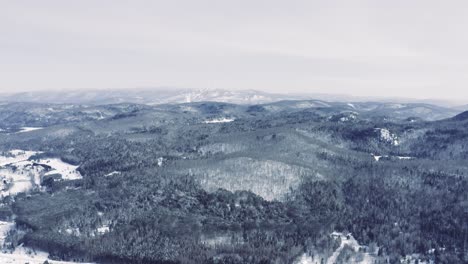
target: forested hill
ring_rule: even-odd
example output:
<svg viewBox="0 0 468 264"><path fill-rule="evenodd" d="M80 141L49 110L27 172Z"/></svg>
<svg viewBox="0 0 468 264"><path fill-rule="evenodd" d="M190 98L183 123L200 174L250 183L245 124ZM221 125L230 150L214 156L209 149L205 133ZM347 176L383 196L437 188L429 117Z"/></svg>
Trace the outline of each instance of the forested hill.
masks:
<svg viewBox="0 0 468 264"><path fill-rule="evenodd" d="M17 227L8 234L5 245L9 250L20 245L48 252L56 259L105 263L308 263L333 261L337 263L398 263L406 261L424 263L468 263L468 122L465 113L426 104L360 103L334 103L317 100L301 100L249 105L209 102L155 105L123 104L99 105L5 103L0 105L0 175L4 180L0 221L15 221ZM12 188L20 186L17 178L32 175L27 189L13 193Z"/></svg>

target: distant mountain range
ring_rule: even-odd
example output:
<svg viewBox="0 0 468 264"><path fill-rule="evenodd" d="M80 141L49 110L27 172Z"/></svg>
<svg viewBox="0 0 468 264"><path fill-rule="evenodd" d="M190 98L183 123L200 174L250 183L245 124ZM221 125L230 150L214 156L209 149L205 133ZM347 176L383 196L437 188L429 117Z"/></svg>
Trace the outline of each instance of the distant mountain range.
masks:
<svg viewBox="0 0 468 264"><path fill-rule="evenodd" d="M234 91L219 89L187 89L165 88L157 88L153 89L93 90L68 91L28 92L0 95L0 102L19 102L49 104L62 104L103 105L127 103L153 106L158 105L206 102L216 102L243 105L260 105L269 111L283 111L288 109L323 108L339 108L343 111L353 111L363 114L372 112L372 116L380 116L401 119L415 117L427 120L437 120L452 117L467 109L468 106L455 107L449 106L445 103L425 100L393 99L384 100L380 99L363 98L341 95L311 94L282 94L251 90L238 90Z"/></svg>
<svg viewBox="0 0 468 264"><path fill-rule="evenodd" d="M105 104L130 103L154 105L159 104L171 104L208 101L223 102L237 104L261 104L274 102L284 100L307 100L314 99L332 102L365 102L370 101L400 103L416 103L433 104L446 107L455 107L462 110L468 110L468 105L459 106L455 105L451 102L440 100L420 100L404 98L388 98L366 97L359 97L347 95L306 92L302 93L273 93L255 90L236 90L214 89L187 89L168 87L160 87L156 88L113 89L89 90L39 91L13 93L0 93L0 101L9 102L28 102L66 104L64 103L81 104Z"/></svg>
<svg viewBox="0 0 468 264"><path fill-rule="evenodd" d="M134 89L112 90L92 90L70 91L28 92L0 95L0 101L15 102L55 103L92 104L103 104L132 103L153 105L160 104L187 103L194 102L211 101L232 103L239 104L252 104L267 103L282 100L290 100L305 99L303 95L295 95L275 94L252 90L231 91L219 89L186 89L164 88L157 88L155 89Z"/></svg>

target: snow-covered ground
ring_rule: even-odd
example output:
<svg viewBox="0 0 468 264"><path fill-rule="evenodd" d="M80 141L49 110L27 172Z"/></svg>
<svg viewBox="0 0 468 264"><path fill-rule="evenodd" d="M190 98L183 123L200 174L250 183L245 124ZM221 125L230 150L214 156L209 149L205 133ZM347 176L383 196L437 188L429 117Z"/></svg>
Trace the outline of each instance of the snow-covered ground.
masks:
<svg viewBox="0 0 468 264"><path fill-rule="evenodd" d="M405 156L397 156L398 159L403 160L408 160L415 159L413 157Z"/></svg>
<svg viewBox="0 0 468 264"><path fill-rule="evenodd" d="M122 173L119 171L114 171L105 175L107 177L120 174Z"/></svg>
<svg viewBox="0 0 468 264"><path fill-rule="evenodd" d="M164 158L163 157L159 157L157 160L157 164L159 168L160 167L163 166Z"/></svg>
<svg viewBox="0 0 468 264"><path fill-rule="evenodd" d="M334 264L342 250L347 246L351 247L355 252L359 252L361 247L354 237L351 235L345 235L342 233L335 232L331 235L336 238L340 238L341 239L341 243L339 247L327 261L327 264ZM363 257L361 261L357 262L357 260L353 261L353 263L372 264L373 262L373 258L368 254L370 253L362 253Z"/></svg>
<svg viewBox="0 0 468 264"><path fill-rule="evenodd" d="M24 164L27 163L23 161L15 164L15 168L0 168L0 191L1 189L0 196L4 196L15 195L22 192L27 192L35 186L40 186L40 175L43 170L41 167L33 167Z"/></svg>
<svg viewBox="0 0 468 264"><path fill-rule="evenodd" d="M227 118L226 117L222 118L208 120L206 120L202 123L208 124L217 123L225 123L232 122L236 119L231 118Z"/></svg>
<svg viewBox="0 0 468 264"><path fill-rule="evenodd" d="M351 114L348 114L348 116L344 116L339 119L340 122L345 122L355 120L357 118L357 114L353 113L349 113Z"/></svg>
<svg viewBox="0 0 468 264"><path fill-rule="evenodd" d="M375 130L379 132L380 133L379 138L381 141L386 142L394 146L398 146L400 143L397 135L394 134L389 131L388 129L384 128L376 128Z"/></svg>
<svg viewBox="0 0 468 264"><path fill-rule="evenodd" d="M17 133L22 133L29 132L37 130L44 129L41 127L22 127L20 131L16 132Z"/></svg>
<svg viewBox="0 0 468 264"><path fill-rule="evenodd" d="M85 263L79 262L57 261L49 259L49 254L45 252L39 251L34 250L23 246L19 246L12 252L0 252L0 263L5 264L23 264L27 263L32 264L42 264L46 261L51 264L78 264L76 263L87 264ZM87 263L90 264L92 263Z"/></svg>
<svg viewBox="0 0 468 264"><path fill-rule="evenodd" d="M421 260L419 254L411 254L413 255L408 255L405 257L401 259L400 258L400 263L409 264L433 264L435 263L434 260L430 260L426 261L425 260Z"/></svg>
<svg viewBox="0 0 468 264"><path fill-rule="evenodd" d="M10 229L14 227L14 223L10 222L8 222L0 221L0 247L2 247L4 246L4 242L6 238L7 234Z"/></svg>
<svg viewBox="0 0 468 264"><path fill-rule="evenodd" d="M45 169L39 166L33 166L32 162L28 161L31 156L36 154L39 152L33 151L12 150L0 156L0 196L15 195L22 192L26 192L36 186L40 186L40 176Z"/></svg>
<svg viewBox="0 0 468 264"><path fill-rule="evenodd" d="M386 156L381 156L372 154L372 155L375 160L375 161L379 161L382 157L388 157Z"/></svg>
<svg viewBox="0 0 468 264"><path fill-rule="evenodd" d="M4 154L3 156L0 152L0 166L4 166L8 164L15 163L20 161L24 161L26 160L33 155L38 153L40 152L33 151L13 150L12 150Z"/></svg>
<svg viewBox="0 0 468 264"><path fill-rule="evenodd" d="M397 156L381 155L383 156L371 154L372 156L375 160L376 161L380 161L380 159L385 158L395 158L401 160L410 160L414 159L414 157L406 156Z"/></svg>
<svg viewBox="0 0 468 264"><path fill-rule="evenodd" d="M108 225L103 225L97 228L97 230L98 234L102 234L100 235L110 232L110 226Z"/></svg>
<svg viewBox="0 0 468 264"><path fill-rule="evenodd" d="M46 173L45 175L60 174L62 175L62 179L65 180L73 180L80 179L82 178L81 174L77 171L78 166L75 166L64 162L60 159L56 158L50 158L52 159L47 159L41 160L40 159L38 163L47 165L52 167L52 170Z"/></svg>
<svg viewBox="0 0 468 264"><path fill-rule="evenodd" d="M8 222L0 221L0 246L2 249L0 252L0 263L5 264L22 264L26 263L33 264L43 264L46 260L52 264L72 264L77 262L70 262L50 260L47 252L38 251L33 249L22 246L22 245L15 248L14 252L4 249L5 239L8 233L11 229L15 228L15 224L12 222Z"/></svg>
<svg viewBox="0 0 468 264"><path fill-rule="evenodd" d="M63 180L73 180L82 178L81 174L77 171L78 166L68 164L57 158L40 159L32 161L28 159L34 155L40 153L36 151L12 150L6 153L0 154L0 196L15 195L22 192L25 192L37 186L40 186L42 176L57 174L61 175Z"/></svg>
<svg viewBox="0 0 468 264"><path fill-rule="evenodd" d="M352 248L356 255L351 257L351 259L349 259L349 263L371 264L374 262L374 258L368 253L359 252L362 247L354 238L351 234L347 235L338 232L334 232L330 235L335 239L340 239L341 243L339 247L334 251L332 255L327 258L325 264L335 264L339 256L346 247ZM296 260L295 264L319 264L323 263L322 260L322 256L316 256L315 258L310 256L306 253L305 253Z"/></svg>

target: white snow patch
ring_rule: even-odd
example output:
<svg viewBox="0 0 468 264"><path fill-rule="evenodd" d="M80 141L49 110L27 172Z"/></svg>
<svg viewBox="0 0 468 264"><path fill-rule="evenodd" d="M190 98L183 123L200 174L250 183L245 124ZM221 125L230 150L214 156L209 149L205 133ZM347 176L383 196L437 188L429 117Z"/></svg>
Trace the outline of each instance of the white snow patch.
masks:
<svg viewBox="0 0 468 264"><path fill-rule="evenodd" d="M347 246L351 247L357 254L362 254L362 258L359 260L353 257L352 262L349 263L354 263L371 264L374 262L374 258L371 254L367 253L360 253L362 247L351 234L345 235L342 233L337 232L333 232L330 236L335 239L340 239L341 243L340 245L326 261L325 264L336 264L336 261L342 250ZM317 260L310 256L306 252L296 260L295 264L315 264L322 263L321 260Z"/></svg>
<svg viewBox="0 0 468 264"><path fill-rule="evenodd" d="M232 122L236 119L232 118L217 118L219 119L216 119L206 120L202 122L206 124L219 123L225 123Z"/></svg>
<svg viewBox="0 0 468 264"><path fill-rule="evenodd" d="M31 173L23 174L17 174L7 169L0 169L0 178L2 182L0 183L1 189L0 196L4 197L7 196L15 195L22 192L26 192L33 188L33 179L37 178L35 174Z"/></svg>
<svg viewBox="0 0 468 264"><path fill-rule="evenodd" d="M409 160L414 159L414 157L404 156L397 156L398 159L403 160Z"/></svg>
<svg viewBox="0 0 468 264"><path fill-rule="evenodd" d="M399 145L399 141L397 136L389 131L388 129L384 128L376 128L376 132L377 131L380 133L379 138L381 141L397 146Z"/></svg>
<svg viewBox="0 0 468 264"><path fill-rule="evenodd" d="M163 157L159 157L157 160L157 166L160 167L163 165L164 159Z"/></svg>
<svg viewBox="0 0 468 264"><path fill-rule="evenodd" d="M109 225L102 225L102 226L97 228L97 230L98 234L102 235L103 234L110 232L110 228Z"/></svg>
<svg viewBox="0 0 468 264"><path fill-rule="evenodd" d="M3 166L14 163L27 160L33 155L40 153L41 152L33 151L27 151L15 149L16 150L11 150L5 153L0 153L0 166Z"/></svg>
<svg viewBox="0 0 468 264"><path fill-rule="evenodd" d="M380 159L385 158L397 158L399 160L409 160L414 159L414 157L406 156L390 156L386 155L378 156L380 155L371 154L372 156L375 160L376 161L380 161Z"/></svg>
<svg viewBox="0 0 468 264"><path fill-rule="evenodd" d="M42 127L22 127L20 131L16 132L17 133L22 133L34 131L39 130L44 128Z"/></svg>
<svg viewBox="0 0 468 264"><path fill-rule="evenodd" d="M348 116L344 116L339 119L341 122L345 122L349 121L354 120L357 118L357 115L353 113L349 114Z"/></svg>
<svg viewBox="0 0 468 264"><path fill-rule="evenodd" d="M8 222L0 221L0 247L3 246L5 239L8 233L15 225L13 222Z"/></svg>
<svg viewBox="0 0 468 264"><path fill-rule="evenodd" d="M52 167L52 170L46 173L45 175L60 174L62 175L62 179L67 180L71 180L82 179L82 178L81 174L77 171L78 166L75 166L64 162L60 159L56 158L52 158L50 159L40 160L38 163L47 165Z"/></svg>
<svg viewBox="0 0 468 264"><path fill-rule="evenodd" d="M294 264L319 264L322 263L318 261L313 258L305 253L304 253L296 260Z"/></svg>
<svg viewBox="0 0 468 264"><path fill-rule="evenodd" d="M120 174L122 172L118 171L114 171L105 175L107 177Z"/></svg>
<svg viewBox="0 0 468 264"><path fill-rule="evenodd" d="M39 152L32 151L12 150L0 156L0 196L4 196L15 195L22 192L25 192L31 189L35 186L40 186L40 178L45 169L39 166L33 166L33 162L28 161L29 157Z"/></svg>
<svg viewBox="0 0 468 264"><path fill-rule="evenodd" d="M383 157L381 156L377 156L375 155L373 156L376 161L378 161Z"/></svg>

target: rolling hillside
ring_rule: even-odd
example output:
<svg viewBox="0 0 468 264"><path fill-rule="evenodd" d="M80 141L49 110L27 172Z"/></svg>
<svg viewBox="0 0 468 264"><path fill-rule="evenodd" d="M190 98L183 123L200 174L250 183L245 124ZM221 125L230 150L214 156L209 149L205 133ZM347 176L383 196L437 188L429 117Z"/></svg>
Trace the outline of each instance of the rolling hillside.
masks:
<svg viewBox="0 0 468 264"><path fill-rule="evenodd" d="M466 224L468 176L468 137L466 133L466 113L450 116L451 110L430 105L408 104L327 102L318 100L300 100L248 105L217 102L150 105L127 104L96 105L7 103L0 108L3 129L0 133L0 149L4 160L12 159L11 150L30 151L24 165L0 164L13 183L17 172L24 176L43 160L53 161L47 170L34 170L35 187L3 197L1 221L16 221L17 226L6 239L10 248L25 246L50 253L50 258L103 263L259 263L270 260L282 263L322 259L326 261L358 259L380 263L398 263L403 259L442 263L463 263L466 259L466 239L468 232ZM58 162L76 170L77 177L64 180L49 173ZM344 242L332 234L350 232L354 240Z"/></svg>

